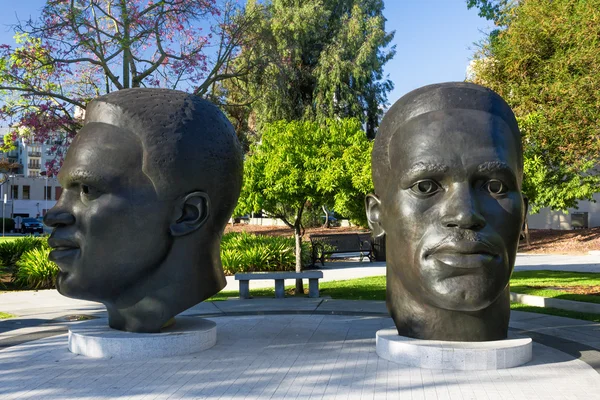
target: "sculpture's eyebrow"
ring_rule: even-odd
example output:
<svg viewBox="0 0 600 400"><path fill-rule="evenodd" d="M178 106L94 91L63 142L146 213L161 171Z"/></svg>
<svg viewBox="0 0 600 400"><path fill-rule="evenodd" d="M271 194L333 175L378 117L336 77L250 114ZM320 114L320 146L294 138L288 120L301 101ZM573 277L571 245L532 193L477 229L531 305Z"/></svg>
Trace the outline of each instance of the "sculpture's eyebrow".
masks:
<svg viewBox="0 0 600 400"><path fill-rule="evenodd" d="M488 162L485 162L477 166L477 170L482 173L487 172L494 172L507 173L514 176L515 175L512 169L506 163L498 161L492 161Z"/></svg>
<svg viewBox="0 0 600 400"><path fill-rule="evenodd" d="M92 172L88 170L80 169L76 169L76 170L69 172L66 178L66 182L65 182L67 186L75 182L80 182L89 183L93 185L102 186L106 186L108 183L106 179L97 175Z"/></svg>
<svg viewBox="0 0 600 400"><path fill-rule="evenodd" d="M407 173L409 175L414 175L424 173L444 173L448 171L449 167L443 164L436 163L432 163L418 162L409 169Z"/></svg>

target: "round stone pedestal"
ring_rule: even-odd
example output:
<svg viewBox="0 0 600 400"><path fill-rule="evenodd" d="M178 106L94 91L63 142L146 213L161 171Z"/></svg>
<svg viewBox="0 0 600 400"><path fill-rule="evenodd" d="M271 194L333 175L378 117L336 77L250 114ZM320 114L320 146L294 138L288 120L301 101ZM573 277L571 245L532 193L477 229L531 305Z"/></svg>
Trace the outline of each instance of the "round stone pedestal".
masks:
<svg viewBox="0 0 600 400"><path fill-rule="evenodd" d="M111 329L105 319L89 321L78 324L69 329L68 348L73 353L95 358L109 358L135 360L187 355L205 350L215 345L217 338L217 330L215 322L199 318L185 317L177 317L174 325L167 328L160 333L137 333L127 332Z"/></svg>
<svg viewBox="0 0 600 400"><path fill-rule="evenodd" d="M424 340L400 336L395 328L379 330L376 334L376 351L379 356L394 363L429 369L464 370L494 370L515 367L528 362L532 359L532 340L528 338L519 338L482 342L465 342Z"/></svg>

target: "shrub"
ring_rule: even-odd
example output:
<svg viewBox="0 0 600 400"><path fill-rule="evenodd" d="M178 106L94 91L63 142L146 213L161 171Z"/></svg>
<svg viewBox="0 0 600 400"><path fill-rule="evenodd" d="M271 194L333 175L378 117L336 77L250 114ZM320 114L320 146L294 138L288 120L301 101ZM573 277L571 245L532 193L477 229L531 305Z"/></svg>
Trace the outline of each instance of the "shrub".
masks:
<svg viewBox="0 0 600 400"><path fill-rule="evenodd" d="M57 265L49 260L48 255L51 249L47 248L36 248L23 253L20 259L16 264L17 268L14 281L16 286L25 289L41 289L54 288L57 274L59 270Z"/></svg>
<svg viewBox="0 0 600 400"><path fill-rule="evenodd" d="M15 240L2 242L0 244L0 265L6 272L15 273L17 268L16 264L24 253L34 249L48 249L47 238L38 238L31 236L26 236Z"/></svg>
<svg viewBox="0 0 600 400"><path fill-rule="evenodd" d="M223 236L221 247L221 257L224 270L226 274L230 275L240 272L271 271L291 271L295 270L295 243L293 237L281 237L257 235L243 232L241 233L229 233ZM303 242L303 264L310 262L309 244Z"/></svg>

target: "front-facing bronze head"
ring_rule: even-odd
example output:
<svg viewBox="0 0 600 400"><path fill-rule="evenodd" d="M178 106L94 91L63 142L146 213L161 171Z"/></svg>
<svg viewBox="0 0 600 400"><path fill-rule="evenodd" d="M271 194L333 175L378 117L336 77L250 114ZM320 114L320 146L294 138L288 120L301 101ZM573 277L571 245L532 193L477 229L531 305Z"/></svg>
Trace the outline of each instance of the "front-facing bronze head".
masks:
<svg viewBox="0 0 600 400"><path fill-rule="evenodd" d="M110 326L117 329L138 332L157 332L173 316L217 293L225 284L219 253L221 235L239 197L242 174L242 153L233 128L219 109L211 103L183 92L160 89L131 89L111 93L95 100L88 105L85 122L69 149L59 175L63 192L56 205L45 215L45 224L55 228L48 242L53 249L49 257L61 267L56 284L59 292L66 296L102 302L107 306Z"/></svg>
<svg viewBox="0 0 600 400"><path fill-rule="evenodd" d="M469 83L446 83L423 87L406 95L391 108L382 122L373 150L373 176L376 194L367 197L367 216L375 234L386 235L387 261L387 303L400 335L425 339L472 341L494 340L506 338L509 318L509 279L514 266L520 231L526 210L521 192L522 174L522 154L519 130L513 114L508 105L493 91Z"/></svg>

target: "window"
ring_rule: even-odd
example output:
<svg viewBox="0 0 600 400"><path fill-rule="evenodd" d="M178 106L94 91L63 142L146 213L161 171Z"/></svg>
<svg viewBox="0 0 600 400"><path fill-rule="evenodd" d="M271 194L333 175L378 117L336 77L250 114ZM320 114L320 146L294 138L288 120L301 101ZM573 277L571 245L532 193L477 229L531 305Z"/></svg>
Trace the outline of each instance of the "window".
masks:
<svg viewBox="0 0 600 400"><path fill-rule="evenodd" d="M28 185L24 185L23 188L23 199L26 200L30 199L30 186Z"/></svg>
<svg viewBox="0 0 600 400"><path fill-rule="evenodd" d="M52 196L52 187L50 186L46 186L45 189L45 200L51 200Z"/></svg>
<svg viewBox="0 0 600 400"><path fill-rule="evenodd" d="M62 193L62 187L58 186L56 187L55 188L55 200L58 201Z"/></svg>
<svg viewBox="0 0 600 400"><path fill-rule="evenodd" d="M12 199L18 199L18 192L19 186L17 185L11 185L12 195Z"/></svg>

